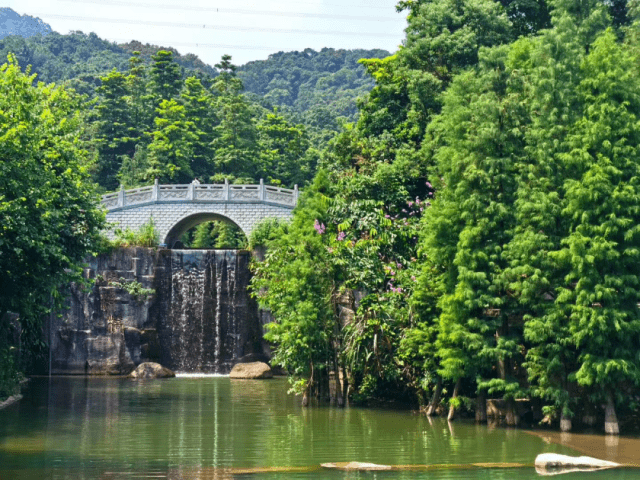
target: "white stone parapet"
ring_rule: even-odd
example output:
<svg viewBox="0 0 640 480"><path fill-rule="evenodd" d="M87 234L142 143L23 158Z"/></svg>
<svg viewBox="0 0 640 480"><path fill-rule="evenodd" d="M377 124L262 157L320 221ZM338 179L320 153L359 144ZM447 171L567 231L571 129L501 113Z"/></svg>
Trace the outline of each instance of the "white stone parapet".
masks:
<svg viewBox="0 0 640 480"><path fill-rule="evenodd" d="M159 185L157 181L154 185L126 190L122 187L118 192L103 195L102 204L107 211L107 221L111 223L111 230L106 234L113 239L115 228L136 230L152 218L160 238L160 243L171 245L179 236L183 232L201 222L216 219L226 219L236 224L248 237L256 224L268 217L283 219L291 219L293 208L297 205L299 193L297 186L292 190L266 185L261 180L259 185L208 184L199 184L195 182L183 185Z"/></svg>
<svg viewBox="0 0 640 480"><path fill-rule="evenodd" d="M116 210L135 206L136 207L154 203L190 202L207 203L254 203L258 202L280 206L292 209L296 206L299 192L296 185L294 190L266 185L261 180L259 185L235 185L227 183L223 184L193 184L159 185L156 181L154 185L125 190L122 186L118 192L102 195L102 205L110 212Z"/></svg>

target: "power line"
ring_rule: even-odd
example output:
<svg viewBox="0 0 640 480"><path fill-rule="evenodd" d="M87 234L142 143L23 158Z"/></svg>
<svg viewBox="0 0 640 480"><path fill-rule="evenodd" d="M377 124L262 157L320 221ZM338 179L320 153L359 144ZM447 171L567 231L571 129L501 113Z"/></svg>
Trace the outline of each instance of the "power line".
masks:
<svg viewBox="0 0 640 480"><path fill-rule="evenodd" d="M171 46L165 48L170 48L176 46L184 46L206 48L223 48L234 49L257 50L261 50L273 52L279 50L278 48L261 46L243 45L212 44L206 43L172 42L171 41ZM111 37L105 39L112 42L119 43L129 43L133 41L130 39L115 38ZM162 43L166 43L166 41L145 40L145 43L156 46L161 46Z"/></svg>
<svg viewBox="0 0 640 480"><path fill-rule="evenodd" d="M340 35L349 36L385 38L399 38L394 34L358 32L309 30L307 29L279 29L271 28L251 27L216 25L152 21L119 19L111 19L92 17L86 17L50 14L35 13L35 15L39 15L46 18L52 18L64 20L87 21L92 22L122 24L164 27L186 28L193 29L207 29L229 31L276 33L301 34L308 35Z"/></svg>
<svg viewBox="0 0 640 480"><path fill-rule="evenodd" d="M133 2L114 0L59 0L66 2L86 4L113 5L117 5L129 7L134 7L158 9L173 9L185 11L212 12L226 14L260 15L277 16L299 18L310 18L371 21L391 22L404 21L405 18L340 15L314 13L296 12L282 12L270 10L257 10L210 7L202 7L183 5L162 4Z"/></svg>
<svg viewBox="0 0 640 480"><path fill-rule="evenodd" d="M351 7L365 9L369 10L372 9L382 10L389 11L390 7L385 6L365 5L356 5L336 4L310 2L306 2L296 1L288 2L282 0L275 2L280 4L290 6L293 2L296 6L301 5L309 5L317 7L330 6L343 8L347 7ZM395 7L391 7L391 9L395 9ZM66 1L64 0L58 0L61 1Z"/></svg>

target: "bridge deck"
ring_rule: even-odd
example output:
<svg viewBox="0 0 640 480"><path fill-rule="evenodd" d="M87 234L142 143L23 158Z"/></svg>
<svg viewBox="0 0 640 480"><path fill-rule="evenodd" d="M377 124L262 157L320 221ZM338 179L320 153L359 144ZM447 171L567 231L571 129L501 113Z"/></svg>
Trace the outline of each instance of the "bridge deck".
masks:
<svg viewBox="0 0 640 480"><path fill-rule="evenodd" d="M278 187L265 185L262 180L258 185L208 184L160 185L157 181L154 185L126 190L122 189L118 192L103 195L102 204L109 212L132 207L139 207L146 204L183 202L206 203L265 203L292 209L296 206L299 194L297 184L293 190Z"/></svg>

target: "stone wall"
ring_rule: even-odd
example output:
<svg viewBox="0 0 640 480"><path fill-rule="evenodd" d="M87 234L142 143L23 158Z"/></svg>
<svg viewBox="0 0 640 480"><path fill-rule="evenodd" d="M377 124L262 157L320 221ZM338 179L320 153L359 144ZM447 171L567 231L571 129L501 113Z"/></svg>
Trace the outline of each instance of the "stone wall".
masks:
<svg viewBox="0 0 640 480"><path fill-rule="evenodd" d="M127 374L140 363L148 361L160 362L170 357L171 345L179 340L170 330L170 310L175 301L172 296L176 295L176 268L171 268L172 260L180 251L139 248L117 249L111 254L89 259L84 277L96 281L91 288L71 284L66 311L52 319L52 374ZM247 292L250 252L239 251L234 254L234 264L227 266L243 280L233 283L239 288L218 303L233 304L233 311L242 313L242 328L238 330L237 348L224 361L222 374L231 368L234 362L243 359L264 359L266 350L261 337L260 318L256 304ZM116 284L137 282L144 288L153 289L155 294L136 297ZM186 269L195 268L191 261L184 264ZM202 258L208 258L205 251L200 251Z"/></svg>

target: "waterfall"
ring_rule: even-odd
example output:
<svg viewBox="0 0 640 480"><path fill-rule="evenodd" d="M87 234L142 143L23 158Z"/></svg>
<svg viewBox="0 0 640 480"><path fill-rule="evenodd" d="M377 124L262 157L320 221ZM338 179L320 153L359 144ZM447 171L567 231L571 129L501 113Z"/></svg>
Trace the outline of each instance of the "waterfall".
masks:
<svg viewBox="0 0 640 480"><path fill-rule="evenodd" d="M257 323L246 321L257 315L254 302L250 299L247 289L250 278L248 252L241 254L234 250L170 250L165 263L165 280L161 285L158 293L165 308L161 309L160 330L163 364L172 369L181 372L226 373L244 356L255 352L255 339L261 335L250 326Z"/></svg>

